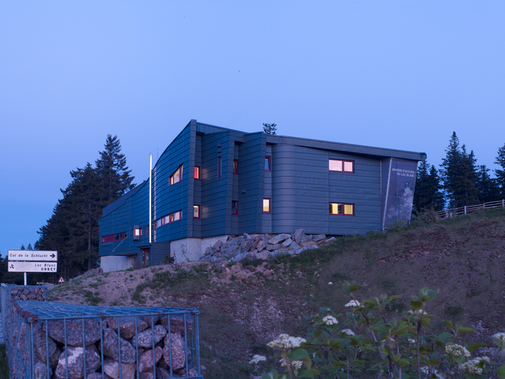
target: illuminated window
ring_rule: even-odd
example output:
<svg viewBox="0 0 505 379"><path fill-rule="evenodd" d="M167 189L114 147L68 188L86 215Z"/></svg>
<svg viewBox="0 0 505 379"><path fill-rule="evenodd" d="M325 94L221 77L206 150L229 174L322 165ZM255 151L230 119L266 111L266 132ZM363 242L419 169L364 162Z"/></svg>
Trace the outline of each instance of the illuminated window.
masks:
<svg viewBox="0 0 505 379"><path fill-rule="evenodd" d="M135 240L139 240L140 236L142 236L142 230L139 226L135 226L133 230L133 239Z"/></svg>
<svg viewBox="0 0 505 379"><path fill-rule="evenodd" d="M271 171L271 157L269 156L265 156L265 171Z"/></svg>
<svg viewBox="0 0 505 379"><path fill-rule="evenodd" d="M232 210L231 214L234 215L238 215L238 201L232 201Z"/></svg>
<svg viewBox="0 0 505 379"><path fill-rule="evenodd" d="M238 174L238 160L235 159L233 162L233 174Z"/></svg>
<svg viewBox="0 0 505 379"><path fill-rule="evenodd" d="M354 216L354 204L342 203L330 203L329 206L329 210L330 214L336 215L353 216Z"/></svg>
<svg viewBox="0 0 505 379"><path fill-rule="evenodd" d="M106 243L123 240L127 238L127 233L125 232L121 232L123 233L119 233L103 236L102 235L102 240L101 238L102 243Z"/></svg>
<svg viewBox="0 0 505 379"><path fill-rule="evenodd" d="M181 165L170 177L170 185L173 185L181 181L182 179L183 169L183 165Z"/></svg>
<svg viewBox="0 0 505 379"><path fill-rule="evenodd" d="M194 218L199 219L200 217L200 205L194 205L193 208L193 212Z"/></svg>
<svg viewBox="0 0 505 379"><path fill-rule="evenodd" d="M269 198L263 198L263 213L270 213L271 211L271 199Z"/></svg>
<svg viewBox="0 0 505 379"><path fill-rule="evenodd" d="M329 159L329 171L340 172L354 173L354 161L343 160Z"/></svg>
<svg viewBox="0 0 505 379"><path fill-rule="evenodd" d="M182 218L182 211L180 210L178 211L170 214L166 216L160 218L155 221L155 227L156 229L169 223L175 222L181 220Z"/></svg>
<svg viewBox="0 0 505 379"><path fill-rule="evenodd" d="M199 166L195 166L194 171L194 179L196 180L200 180L200 168Z"/></svg>
<svg viewBox="0 0 505 379"><path fill-rule="evenodd" d="M222 162L221 157L218 157L218 177L221 178L222 174L221 166Z"/></svg>

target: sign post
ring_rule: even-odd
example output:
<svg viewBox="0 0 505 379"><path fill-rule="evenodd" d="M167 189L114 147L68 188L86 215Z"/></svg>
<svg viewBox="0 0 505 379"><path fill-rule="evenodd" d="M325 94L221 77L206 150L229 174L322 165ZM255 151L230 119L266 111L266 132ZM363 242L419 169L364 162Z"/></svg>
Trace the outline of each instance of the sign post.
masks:
<svg viewBox="0 0 505 379"><path fill-rule="evenodd" d="M8 260L9 258L8 269L9 272L24 272L24 285L27 285L27 272L36 272L49 273L57 271L57 251L40 251L18 250L8 250Z"/></svg>

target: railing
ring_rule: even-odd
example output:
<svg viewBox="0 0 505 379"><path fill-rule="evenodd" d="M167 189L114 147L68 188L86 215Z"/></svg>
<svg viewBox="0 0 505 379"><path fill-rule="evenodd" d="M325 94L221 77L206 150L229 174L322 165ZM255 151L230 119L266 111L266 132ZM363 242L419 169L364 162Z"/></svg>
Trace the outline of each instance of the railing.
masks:
<svg viewBox="0 0 505 379"><path fill-rule="evenodd" d="M456 216L469 214L477 211L495 208L505 208L505 199L501 199L503 200L494 201L476 205L472 205L444 210L435 212L440 219L451 218Z"/></svg>

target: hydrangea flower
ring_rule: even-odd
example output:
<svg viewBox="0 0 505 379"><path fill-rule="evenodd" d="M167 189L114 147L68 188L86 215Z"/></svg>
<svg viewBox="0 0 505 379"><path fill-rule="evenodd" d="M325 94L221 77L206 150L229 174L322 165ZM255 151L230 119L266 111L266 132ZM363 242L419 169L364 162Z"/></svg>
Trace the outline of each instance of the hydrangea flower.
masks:
<svg viewBox="0 0 505 379"><path fill-rule="evenodd" d="M409 314L413 314L411 315L415 314L422 315L420 314L424 315L428 313L421 309L419 310L411 310L406 313Z"/></svg>
<svg viewBox="0 0 505 379"><path fill-rule="evenodd" d="M266 357L259 355L254 355L252 359L249 363L250 364L257 364L261 361L266 361Z"/></svg>
<svg viewBox="0 0 505 379"><path fill-rule="evenodd" d="M303 361L299 360L289 361L289 359L287 358L281 358L279 361L280 364L281 362L281 367L285 367L290 363L293 368L297 371L303 366Z"/></svg>
<svg viewBox="0 0 505 379"><path fill-rule="evenodd" d="M287 349L291 348L300 347L301 343L303 343L307 341L303 338L299 337L294 337L290 336L287 334L281 334L277 339L270 342L266 345L272 348Z"/></svg>
<svg viewBox="0 0 505 379"><path fill-rule="evenodd" d="M471 355L469 351L464 347L460 345L456 344L447 344L445 348L446 353L451 354L456 357L459 356L471 357Z"/></svg>
<svg viewBox="0 0 505 379"><path fill-rule="evenodd" d="M490 359L486 356L482 356L484 357L477 357L462 364L458 366L460 370L465 371L472 375L481 375L483 371L482 367L478 367L479 363L483 367L483 364L491 362L490 361Z"/></svg>
<svg viewBox="0 0 505 379"><path fill-rule="evenodd" d="M408 342L412 344L417 342L415 341L417 340L411 339L413 338L408 338Z"/></svg>
<svg viewBox="0 0 505 379"><path fill-rule="evenodd" d="M360 305L359 301L355 300L352 300L346 304L345 303L345 307L359 307Z"/></svg>
<svg viewBox="0 0 505 379"><path fill-rule="evenodd" d="M347 335L347 336L351 336L355 335L353 331L349 329L344 329L341 331Z"/></svg>
<svg viewBox="0 0 505 379"><path fill-rule="evenodd" d="M338 322L336 318L330 315L323 317L323 322L327 325L331 325L338 324Z"/></svg>
<svg viewBox="0 0 505 379"><path fill-rule="evenodd" d="M500 332L495 334L491 337L493 337L502 341L505 342L505 334L504 332Z"/></svg>

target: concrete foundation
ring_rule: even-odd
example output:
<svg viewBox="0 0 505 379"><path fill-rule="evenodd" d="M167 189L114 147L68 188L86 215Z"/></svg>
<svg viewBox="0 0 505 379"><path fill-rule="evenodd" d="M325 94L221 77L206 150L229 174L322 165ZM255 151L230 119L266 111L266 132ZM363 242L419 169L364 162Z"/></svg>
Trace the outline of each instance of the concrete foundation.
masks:
<svg viewBox="0 0 505 379"><path fill-rule="evenodd" d="M188 238L175 241L172 241L170 245L170 255L175 258L175 263L179 263L191 261L198 261L203 255L207 247L212 247L219 239L223 242L227 241L228 235L221 236L213 237L201 239L195 238Z"/></svg>
<svg viewBox="0 0 505 379"><path fill-rule="evenodd" d="M101 256L101 262L100 266L104 272L109 272L125 270L134 267L137 263L137 256Z"/></svg>

